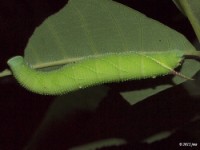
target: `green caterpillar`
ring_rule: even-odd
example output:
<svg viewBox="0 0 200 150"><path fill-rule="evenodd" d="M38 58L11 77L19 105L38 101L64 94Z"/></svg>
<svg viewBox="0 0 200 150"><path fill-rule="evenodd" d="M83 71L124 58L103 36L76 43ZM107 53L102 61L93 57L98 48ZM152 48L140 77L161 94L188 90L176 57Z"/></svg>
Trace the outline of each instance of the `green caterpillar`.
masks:
<svg viewBox="0 0 200 150"><path fill-rule="evenodd" d="M33 69L27 65L22 56L16 56L8 60L8 64L13 74L17 80L22 86L31 91L36 93L48 95L58 95L62 94L83 88L104 83L117 82L131 80L135 80L149 78L153 78L160 75L165 75L171 73L180 74L173 70L180 64L183 59L184 54L183 51L174 50L176 51L156 52L129 52L117 54L110 54L94 57L90 57L71 64L68 64L59 69L52 71L47 72L39 71Z"/></svg>

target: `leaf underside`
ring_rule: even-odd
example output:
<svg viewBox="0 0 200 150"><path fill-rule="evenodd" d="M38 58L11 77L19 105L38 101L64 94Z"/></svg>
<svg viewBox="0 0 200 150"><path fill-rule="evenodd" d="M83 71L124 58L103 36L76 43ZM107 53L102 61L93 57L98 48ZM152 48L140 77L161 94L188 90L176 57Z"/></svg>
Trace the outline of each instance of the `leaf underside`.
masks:
<svg viewBox="0 0 200 150"><path fill-rule="evenodd" d="M83 59L90 56L105 55L109 53L118 53L118 54L131 51L144 52L148 53L153 51L155 52L180 50L182 51L195 50L191 43L181 34L164 25L159 22L149 18L139 12L120 4L110 0L85 0L84 2L81 0L70 0L64 8L54 15L46 19L41 26L37 28L30 39L25 51L25 58L28 63L34 67L39 68L43 68L40 66L49 66L48 69L50 70L54 69L55 64L64 64ZM199 69L199 63L192 60L185 60L185 61L181 69L182 74L190 77ZM172 86L172 85L154 88L152 93L144 93L145 97L149 96ZM177 85L185 80L175 76L172 81ZM187 70L188 65L195 66L191 72ZM140 101L141 97L136 98Z"/></svg>

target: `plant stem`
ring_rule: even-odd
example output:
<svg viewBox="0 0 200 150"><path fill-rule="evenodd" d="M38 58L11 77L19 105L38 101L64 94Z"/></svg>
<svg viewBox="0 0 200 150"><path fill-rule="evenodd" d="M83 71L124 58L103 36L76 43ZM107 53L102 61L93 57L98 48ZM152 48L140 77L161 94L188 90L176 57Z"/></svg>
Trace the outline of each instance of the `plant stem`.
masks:
<svg viewBox="0 0 200 150"><path fill-rule="evenodd" d="M187 51L185 54L185 56L192 56L196 57L200 59L200 51Z"/></svg>

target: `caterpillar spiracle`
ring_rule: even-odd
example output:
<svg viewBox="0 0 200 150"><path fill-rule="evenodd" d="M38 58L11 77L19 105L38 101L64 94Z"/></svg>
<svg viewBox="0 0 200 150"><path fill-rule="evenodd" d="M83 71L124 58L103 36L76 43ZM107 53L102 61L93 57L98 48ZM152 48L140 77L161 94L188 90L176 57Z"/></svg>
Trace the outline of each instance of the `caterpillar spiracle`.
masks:
<svg viewBox="0 0 200 150"><path fill-rule="evenodd" d="M141 52L129 52L117 54L109 54L97 57L89 57L71 64L67 64L60 68L49 72L39 71L30 67L24 60L22 56L16 56L8 60L8 64L14 76L19 83L28 90L39 94L52 95L58 95L73 91L91 86L105 83L116 82L120 82L130 80L135 80L148 78L155 77L161 75L165 75L174 72L180 74L173 70L178 66L183 59L183 51L178 51L155 52L147 52L149 53Z"/></svg>

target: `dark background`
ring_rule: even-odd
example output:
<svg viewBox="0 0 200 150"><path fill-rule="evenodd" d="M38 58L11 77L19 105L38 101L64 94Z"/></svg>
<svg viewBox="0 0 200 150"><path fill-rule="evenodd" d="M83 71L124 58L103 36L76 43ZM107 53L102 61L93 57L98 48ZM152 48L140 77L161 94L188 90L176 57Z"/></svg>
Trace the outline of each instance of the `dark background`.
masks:
<svg viewBox="0 0 200 150"><path fill-rule="evenodd" d="M103 100L95 113L83 112L77 114L71 122L71 127L69 124L59 125L55 124L53 128L61 130L51 132L51 127L50 130L51 136L42 140L39 144L42 146L38 149L66 149L75 143L84 143L85 139L95 139L115 136L125 138L129 143L120 147L121 149L140 148L177 149L180 141L192 142L200 139L195 133L200 133L199 120L193 123L188 122L200 111L200 103L197 98L190 97L181 85L175 88L168 90L150 98L136 105L131 106L118 94L111 90L106 98ZM54 98L50 96L42 96L30 93L20 87L12 77L6 77L0 79L1 90L0 95L0 150L20 150L26 145L42 120L46 111ZM22 55L27 43L35 28L41 24L47 17L61 9L67 2L67 0L61 0L57 1L49 0L1 0L0 5L0 70L7 68L6 61L11 57L17 55ZM193 43L196 38L193 31L188 21L179 11L173 3L169 0L118 0L118 1L143 13L152 18L157 20L182 33ZM169 138L149 145L138 142L148 135L155 133L164 129L171 129L173 128L179 128L178 132ZM81 131L78 124L84 125ZM108 149L117 149L115 146ZM86 138L80 135L87 135ZM63 142L63 140L68 141L68 143ZM108 85L111 87L114 85ZM89 128L91 130L85 130Z"/></svg>

